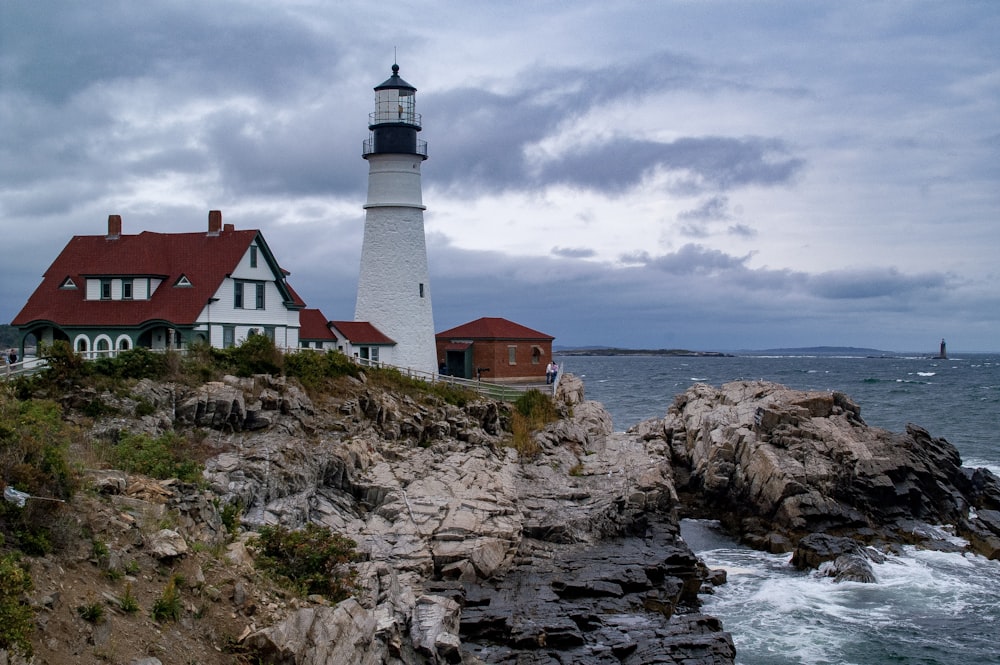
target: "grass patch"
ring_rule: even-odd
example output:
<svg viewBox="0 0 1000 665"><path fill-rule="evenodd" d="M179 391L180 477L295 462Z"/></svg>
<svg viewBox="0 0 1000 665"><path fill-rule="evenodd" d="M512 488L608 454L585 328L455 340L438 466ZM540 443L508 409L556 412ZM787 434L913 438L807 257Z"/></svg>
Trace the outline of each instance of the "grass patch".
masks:
<svg viewBox="0 0 1000 665"><path fill-rule="evenodd" d="M119 603L120 609L127 614L133 614L139 611L140 607L138 602L133 593L131 583L127 583L125 587L124 593Z"/></svg>
<svg viewBox="0 0 1000 665"><path fill-rule="evenodd" d="M538 455L542 451L532 434L541 429L549 423L558 419L558 414L551 397L534 388L525 392L515 401L511 419L511 426L512 434L511 445L523 459L530 459Z"/></svg>
<svg viewBox="0 0 1000 665"><path fill-rule="evenodd" d="M177 576L173 576L169 580L160 596L155 600L151 609L151 616L156 622L175 621L180 619L182 607L178 585L179 581Z"/></svg>

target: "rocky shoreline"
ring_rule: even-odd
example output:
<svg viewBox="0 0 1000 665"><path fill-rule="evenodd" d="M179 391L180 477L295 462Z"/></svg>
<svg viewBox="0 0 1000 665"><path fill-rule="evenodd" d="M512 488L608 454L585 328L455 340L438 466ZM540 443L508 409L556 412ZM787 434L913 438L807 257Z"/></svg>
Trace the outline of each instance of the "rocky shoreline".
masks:
<svg viewBox="0 0 1000 665"><path fill-rule="evenodd" d="M198 389L142 381L129 399L153 405L155 412L138 422L108 421L102 427L160 432L176 426L209 429L220 452L206 464L207 491L172 488L169 499L130 496L120 509L143 510L142 502L165 501L179 516L171 559L185 556L184 544L224 542L219 511L228 504L241 507L244 534L227 549L226 560L249 571L253 566L244 542L260 525L320 523L355 540L366 559L357 566L358 593L333 607L317 599L280 603L252 603L237 584L232 591L233 617L247 622L239 643L270 663L319 664L532 663L725 665L736 660L732 639L718 619L701 614L699 596L726 582L724 572L706 569L679 535L682 517L718 519L732 535L762 550L793 553L792 564L849 580L870 581L868 562L905 543L939 549L958 548L931 525L951 525L974 552L1000 559L1000 483L989 471L964 468L954 447L914 425L901 434L866 426L859 407L841 393L802 392L763 382L737 382L718 387L696 384L677 397L664 416L616 433L604 407L585 398L583 381L569 374L561 378L556 403L562 417L534 435L540 454L525 460L506 444L509 410L504 404L479 400L461 408L441 402L430 406L358 381L344 394L315 404L296 383L266 376L209 383ZM100 473L93 481L103 494L121 494L127 479ZM135 535L131 547L151 548L154 534Z"/></svg>

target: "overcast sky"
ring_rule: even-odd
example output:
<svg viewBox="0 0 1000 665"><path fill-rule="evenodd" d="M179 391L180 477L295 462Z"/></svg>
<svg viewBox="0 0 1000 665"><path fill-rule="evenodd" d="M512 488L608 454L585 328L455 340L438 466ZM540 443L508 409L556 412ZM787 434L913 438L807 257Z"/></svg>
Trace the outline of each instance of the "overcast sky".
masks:
<svg viewBox="0 0 1000 665"><path fill-rule="evenodd" d="M71 235L105 234L108 214L122 214L124 233L201 231L212 208L238 228L259 228L304 300L333 319L353 319L369 165L360 157L376 85L388 78L395 58L403 78L415 87L429 153L422 179L435 326L440 331L483 316L503 316L556 337L556 344L718 350L829 345L932 352L944 336L953 351L1000 351L1000 2L732 2L579 0L572 2L175 1L63 2L4 0L0 4L0 218L4 234L0 279L0 321L11 321Z"/></svg>

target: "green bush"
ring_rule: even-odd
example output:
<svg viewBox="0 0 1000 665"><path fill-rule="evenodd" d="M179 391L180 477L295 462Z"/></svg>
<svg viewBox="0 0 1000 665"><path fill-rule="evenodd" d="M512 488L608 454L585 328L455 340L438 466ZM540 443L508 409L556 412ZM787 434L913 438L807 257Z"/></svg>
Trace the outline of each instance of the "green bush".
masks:
<svg viewBox="0 0 1000 665"><path fill-rule="evenodd" d="M146 347L137 347L129 350L119 352L113 357L102 357L93 362L93 373L120 379L161 379L167 375L169 366L167 353L155 353Z"/></svg>
<svg viewBox="0 0 1000 665"><path fill-rule="evenodd" d="M154 414L156 410L155 406L149 401L145 399L140 399L137 404L134 411L135 417L140 418Z"/></svg>
<svg viewBox="0 0 1000 665"><path fill-rule="evenodd" d="M197 482L201 476L202 465L190 456L190 446L187 441L174 432L168 432L156 438L144 433L126 435L109 450L109 463L114 467L128 472L145 474L158 479L177 478L185 482Z"/></svg>
<svg viewBox="0 0 1000 665"><path fill-rule="evenodd" d="M226 528L228 534L234 536L238 533L242 511L241 507L235 503L227 503L222 508L220 516L223 524Z"/></svg>
<svg viewBox="0 0 1000 665"><path fill-rule="evenodd" d="M280 375L283 364L283 358L281 353L276 347L273 341L264 335L257 334L248 336L240 345L223 350L216 356L226 370L230 371L238 376L247 377L257 374L265 374Z"/></svg>
<svg viewBox="0 0 1000 665"><path fill-rule="evenodd" d="M34 628L34 614L32 608L23 601L25 594L33 588L33 581L29 573L21 564L14 553L0 555L0 649L16 652L26 657L30 657L33 651L30 639Z"/></svg>
<svg viewBox="0 0 1000 665"><path fill-rule="evenodd" d="M352 540L313 523L308 523L302 530L290 530L281 526L263 527L256 538L251 541L251 546L257 553L257 563L265 570L288 581L299 592L305 594L322 594L335 603L353 594L355 573L347 568L350 563L357 560L356 543Z"/></svg>
<svg viewBox="0 0 1000 665"><path fill-rule="evenodd" d="M92 367L82 356L76 353L67 341L57 340L47 346L43 344L39 344L39 356L47 362L47 369L39 375L53 383L62 385L79 383L83 377L90 375Z"/></svg>
<svg viewBox="0 0 1000 665"><path fill-rule="evenodd" d="M314 351L299 351L286 355L284 362L284 369L286 376L296 378L308 390L320 390L324 388L328 380L346 376L359 376L362 369L341 352L331 351L324 352Z"/></svg>
<svg viewBox="0 0 1000 665"><path fill-rule="evenodd" d="M8 485L32 495L65 500L71 496L77 484L77 479L67 459L69 445L73 435L73 429L63 421L61 409L56 403L46 400L18 401L4 389L0 394L0 472Z"/></svg>

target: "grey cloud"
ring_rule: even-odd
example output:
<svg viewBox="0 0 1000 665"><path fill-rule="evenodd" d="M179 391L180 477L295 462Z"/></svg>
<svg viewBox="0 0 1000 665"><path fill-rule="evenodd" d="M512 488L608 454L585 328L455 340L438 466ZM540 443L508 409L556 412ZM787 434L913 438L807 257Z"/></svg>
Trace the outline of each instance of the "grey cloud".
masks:
<svg viewBox="0 0 1000 665"><path fill-rule="evenodd" d="M436 94L425 103L426 130L432 158L439 155L444 166L434 173L444 182L474 184L481 190L499 190L555 182L616 194L637 184L651 170L660 169L681 174L676 191L687 193L731 189L751 185L769 186L789 183L802 169L806 161L791 154L790 148L779 139L764 137L688 137L665 143L616 137L600 144L583 143L581 147L533 171L524 159L524 148L543 139L565 121L583 115L594 106L622 96L673 89L697 87L698 68L689 61L665 53L624 66L594 70L550 69L522 74L517 80L522 86L504 95L470 87ZM433 136L448 136L434 148ZM676 62L681 73L673 73L669 65Z"/></svg>
<svg viewBox="0 0 1000 665"><path fill-rule="evenodd" d="M596 255L596 251L589 248L575 248L554 246L551 250L551 254L562 257L571 258L589 258Z"/></svg>
<svg viewBox="0 0 1000 665"><path fill-rule="evenodd" d="M678 214L678 220L684 220L711 221L729 219L729 213L728 209L729 203L728 197L719 195L711 197L705 201L695 209L682 212Z"/></svg>
<svg viewBox="0 0 1000 665"><path fill-rule="evenodd" d="M331 61L335 47L290 12L275 11L265 5L240 5L236 13L233 5L222 3L201 6L195 15L185 5L154 3L137 4L121 0L103 3L99 10L88 3L58 2L43 11L37 3L4 3L4 31L5 51L21 55L4 59L2 66L8 84L55 103L62 103L91 86L108 81L139 79L152 74L167 78L180 72L193 88L203 85L215 92L235 89L254 90L270 95L278 94L310 74L306 62Z"/></svg>
<svg viewBox="0 0 1000 665"><path fill-rule="evenodd" d="M735 257L718 250L711 249L695 244L686 244L676 252L655 257L646 256L643 263L651 268L673 274L709 274L737 270L742 271L746 270L746 262L751 258L751 254L741 257Z"/></svg>
<svg viewBox="0 0 1000 665"><path fill-rule="evenodd" d="M727 233L731 235L738 236L749 239L758 236L757 231L753 228L745 224L740 223L732 225L727 228Z"/></svg>
<svg viewBox="0 0 1000 665"><path fill-rule="evenodd" d="M811 276L806 281L806 287L809 292L817 296L828 299L850 299L854 300L896 296L940 290L946 288L952 279L944 273L931 272L909 275L902 274L895 268L874 268L853 271L843 270L826 272Z"/></svg>
<svg viewBox="0 0 1000 665"><path fill-rule="evenodd" d="M677 230L681 235L688 237L702 239L706 238L710 235L708 227L705 223L702 223L697 223L684 224L678 227Z"/></svg>
<svg viewBox="0 0 1000 665"><path fill-rule="evenodd" d="M592 188L599 191L615 193L634 185L647 173L655 169L676 173L681 177L673 188L676 193L693 194L715 190L727 190L750 185L770 186L790 183L806 163L800 158L788 156L788 150L781 140L756 137L733 138L721 137L684 138L668 143L617 139L598 146L585 148L545 167L540 176L543 181L554 181Z"/></svg>

